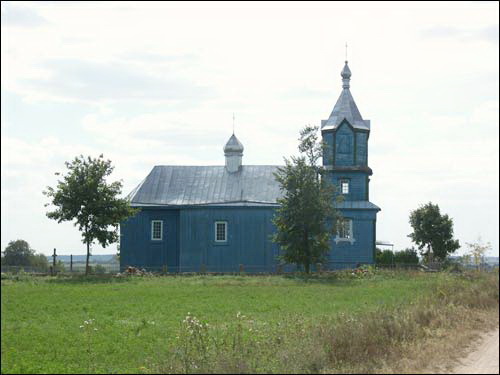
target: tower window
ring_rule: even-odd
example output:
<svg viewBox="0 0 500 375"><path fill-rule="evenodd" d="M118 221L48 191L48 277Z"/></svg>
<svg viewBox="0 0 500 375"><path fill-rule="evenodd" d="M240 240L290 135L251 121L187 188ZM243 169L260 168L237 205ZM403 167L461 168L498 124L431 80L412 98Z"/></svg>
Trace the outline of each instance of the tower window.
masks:
<svg viewBox="0 0 500 375"><path fill-rule="evenodd" d="M216 221L215 224L215 242L227 242L227 222L225 221Z"/></svg>
<svg viewBox="0 0 500 375"><path fill-rule="evenodd" d="M349 192L349 181L347 180L342 180L341 183L341 193L344 194L348 194Z"/></svg>
<svg viewBox="0 0 500 375"><path fill-rule="evenodd" d="M344 219L339 223L337 233L337 238L341 240L343 239L346 240L350 240L353 238L352 229L352 220L350 219Z"/></svg>

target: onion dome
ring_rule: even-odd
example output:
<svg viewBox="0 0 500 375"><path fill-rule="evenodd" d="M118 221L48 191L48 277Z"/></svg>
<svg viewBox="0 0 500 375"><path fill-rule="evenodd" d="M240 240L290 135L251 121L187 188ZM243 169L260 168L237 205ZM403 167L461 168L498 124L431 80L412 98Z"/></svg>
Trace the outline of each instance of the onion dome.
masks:
<svg viewBox="0 0 500 375"><path fill-rule="evenodd" d="M232 135L224 147L223 150L225 154L234 153L242 154L244 149L243 145L242 144L233 133Z"/></svg>

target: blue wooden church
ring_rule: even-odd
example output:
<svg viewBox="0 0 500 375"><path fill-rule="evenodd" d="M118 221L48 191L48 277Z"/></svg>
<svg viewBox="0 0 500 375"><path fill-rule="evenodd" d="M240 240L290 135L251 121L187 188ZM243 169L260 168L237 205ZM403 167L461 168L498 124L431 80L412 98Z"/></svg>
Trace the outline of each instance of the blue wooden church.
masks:
<svg viewBox="0 0 500 375"><path fill-rule="evenodd" d="M140 213L121 224L120 255L121 268L132 266L158 271L166 267L169 272L237 272L243 264L245 272L272 272L277 271L280 248L269 239L276 230L271 220L278 205L276 201L282 194L273 174L279 166L267 165L243 165L242 160L244 147L233 133L224 147L225 166L155 166L149 174L128 196L132 206L141 208ZM323 164L331 180L338 188L344 197L344 202L337 206L341 211L344 218L344 225L332 239L329 260L323 267L329 269L354 267L358 264L373 263L376 237L376 214L381 209L369 201L369 182L372 171L368 166L368 142L370 131L370 121L363 119L350 92L350 70L346 61L342 73L342 91L328 119L321 122L322 137L327 146L323 156Z"/></svg>

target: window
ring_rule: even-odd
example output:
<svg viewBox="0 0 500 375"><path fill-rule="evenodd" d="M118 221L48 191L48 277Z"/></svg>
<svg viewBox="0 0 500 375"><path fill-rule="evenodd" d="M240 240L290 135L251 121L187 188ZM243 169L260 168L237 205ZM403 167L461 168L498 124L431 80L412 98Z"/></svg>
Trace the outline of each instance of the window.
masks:
<svg viewBox="0 0 500 375"><path fill-rule="evenodd" d="M353 239L352 228L352 220L350 219L344 219L339 223L337 233L337 239L342 240L351 240Z"/></svg>
<svg viewBox="0 0 500 375"><path fill-rule="evenodd" d="M227 222L225 221L219 221L215 222L215 242L227 242Z"/></svg>
<svg viewBox="0 0 500 375"><path fill-rule="evenodd" d="M162 240L163 238L163 221L161 220L154 220L150 223L152 223L151 228L151 240Z"/></svg>
<svg viewBox="0 0 500 375"><path fill-rule="evenodd" d="M348 194L349 192L349 181L347 180L342 180L341 183L341 193L344 194Z"/></svg>

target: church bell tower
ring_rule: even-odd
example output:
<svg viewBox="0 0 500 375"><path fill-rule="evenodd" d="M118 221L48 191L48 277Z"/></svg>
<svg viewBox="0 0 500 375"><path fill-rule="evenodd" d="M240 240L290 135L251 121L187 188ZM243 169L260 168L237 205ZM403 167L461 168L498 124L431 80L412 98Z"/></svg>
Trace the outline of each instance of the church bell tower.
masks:
<svg viewBox="0 0 500 375"><path fill-rule="evenodd" d="M372 171L368 164L368 141L370 133L370 120L363 119L350 91L351 72L347 60L341 72L342 82L342 91L328 119L321 121L321 129L323 141L326 145L323 155L323 165L329 179L334 185L338 193L342 195L345 200L337 206L344 218L343 225L333 238L331 262L348 262L354 256L363 263L373 263L375 250L376 214L381 209L369 201L369 183Z"/></svg>

